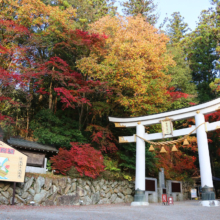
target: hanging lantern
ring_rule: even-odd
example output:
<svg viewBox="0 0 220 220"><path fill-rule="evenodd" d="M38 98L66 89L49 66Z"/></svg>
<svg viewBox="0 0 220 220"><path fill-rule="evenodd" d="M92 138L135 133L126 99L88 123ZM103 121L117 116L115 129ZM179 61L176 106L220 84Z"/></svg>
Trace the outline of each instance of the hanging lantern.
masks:
<svg viewBox="0 0 220 220"><path fill-rule="evenodd" d="M160 151L160 153L167 153L166 149L163 147L162 147Z"/></svg>
<svg viewBox="0 0 220 220"><path fill-rule="evenodd" d="M153 146L154 145L150 145L149 152L153 152L155 150Z"/></svg>
<svg viewBox="0 0 220 220"><path fill-rule="evenodd" d="M176 147L176 145L173 145L172 150L172 152L177 152L178 150Z"/></svg>
<svg viewBox="0 0 220 220"><path fill-rule="evenodd" d="M187 139L185 139L183 143L183 146L185 146L189 145L189 143Z"/></svg>

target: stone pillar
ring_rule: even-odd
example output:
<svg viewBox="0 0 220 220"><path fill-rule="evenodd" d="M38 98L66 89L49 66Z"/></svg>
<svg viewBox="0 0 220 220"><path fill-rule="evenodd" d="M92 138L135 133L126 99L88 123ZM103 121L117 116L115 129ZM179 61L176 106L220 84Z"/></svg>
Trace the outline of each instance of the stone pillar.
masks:
<svg viewBox="0 0 220 220"><path fill-rule="evenodd" d="M164 172L164 168L160 168L159 177L159 188L165 188L165 183Z"/></svg>
<svg viewBox="0 0 220 220"><path fill-rule="evenodd" d="M197 136L198 152L199 156L200 174L201 178L202 194L202 200L204 200L200 203L205 206L216 205L217 205L218 201L214 201L215 199L215 194L213 190L213 184L211 168L209 152L207 135L206 132L205 128L205 124L202 124L197 130ZM205 120L204 115L198 112L195 117L196 127L205 122Z"/></svg>
<svg viewBox="0 0 220 220"><path fill-rule="evenodd" d="M135 191L134 202L131 203L132 206L148 205L150 204L146 201L145 190L145 141L140 138L136 137L136 167L135 186ZM139 122L137 126L136 127L136 134L141 137L144 137L145 131L145 127Z"/></svg>
<svg viewBox="0 0 220 220"><path fill-rule="evenodd" d="M165 187L165 181L164 172L164 168L160 168L159 177L159 186L157 190L158 190L158 196L157 194L158 198L158 202L162 202L162 194L167 194L167 189Z"/></svg>

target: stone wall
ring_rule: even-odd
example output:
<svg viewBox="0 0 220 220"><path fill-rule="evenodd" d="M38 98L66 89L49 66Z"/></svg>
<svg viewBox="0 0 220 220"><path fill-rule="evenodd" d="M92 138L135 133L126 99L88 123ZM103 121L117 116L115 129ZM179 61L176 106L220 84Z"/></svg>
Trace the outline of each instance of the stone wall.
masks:
<svg viewBox="0 0 220 220"><path fill-rule="evenodd" d="M64 177L62 178L51 178L39 176L37 177L31 176L29 177L25 177L24 183L16 183L15 198L15 204L24 205L29 205L31 201L35 201L35 205L80 205L101 204L124 203L129 203L133 201L134 187L134 183L126 181L108 181L103 179L91 181L79 179L73 179ZM6 182L0 181L0 205L3 204L7 205L12 203L13 183Z"/></svg>
<svg viewBox="0 0 220 220"><path fill-rule="evenodd" d="M190 192L191 188L195 188L196 184L195 181L190 181L192 182L187 181L183 181L182 184L183 195L183 199L186 200L190 199L191 198L190 194L191 196Z"/></svg>

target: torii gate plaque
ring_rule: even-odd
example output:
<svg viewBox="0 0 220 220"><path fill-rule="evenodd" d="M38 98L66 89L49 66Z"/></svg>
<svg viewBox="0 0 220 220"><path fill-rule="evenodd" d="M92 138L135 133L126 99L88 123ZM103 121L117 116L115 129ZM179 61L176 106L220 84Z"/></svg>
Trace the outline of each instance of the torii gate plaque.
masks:
<svg viewBox="0 0 220 220"><path fill-rule="evenodd" d="M213 189L213 184L208 145L208 141L206 132L215 130L220 128L220 121L215 122L211 123L205 123L204 115L210 113L214 112L220 109L220 98L218 98L209 102L194 106L177 110L151 115L138 117L126 118L109 117L109 122L114 122L116 127L136 127L136 134L141 137L149 141L154 140L162 139L164 134L160 133L149 134L145 133L145 126L156 124L160 124L160 122L168 117L172 119L172 121L180 120L190 118L195 118L196 126L191 126L193 127L173 131L173 134L169 135L166 135L166 137L175 137L187 135L197 127L199 127L193 133L197 133L197 139L199 159L200 170L202 191L202 200L201 204L204 206L218 206L219 202L215 199L215 195ZM145 144L144 140L138 137L137 138L135 134L132 136L119 137L119 142L121 143L136 142L136 168L135 189L135 193L134 202L131 203L131 205L149 205L146 200L145 193Z"/></svg>

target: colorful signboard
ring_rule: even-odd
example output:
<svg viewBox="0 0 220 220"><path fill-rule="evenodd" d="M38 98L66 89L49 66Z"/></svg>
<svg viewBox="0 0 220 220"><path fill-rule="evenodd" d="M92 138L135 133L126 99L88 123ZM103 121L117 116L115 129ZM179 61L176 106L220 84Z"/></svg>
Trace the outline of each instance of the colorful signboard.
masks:
<svg viewBox="0 0 220 220"><path fill-rule="evenodd" d="M20 182L24 182L25 171L26 167L27 160L27 156L21 153L20 152L1 141L0 142L0 181Z"/></svg>
<svg viewBox="0 0 220 220"><path fill-rule="evenodd" d="M197 190L195 189L191 189L191 198L197 198Z"/></svg>

